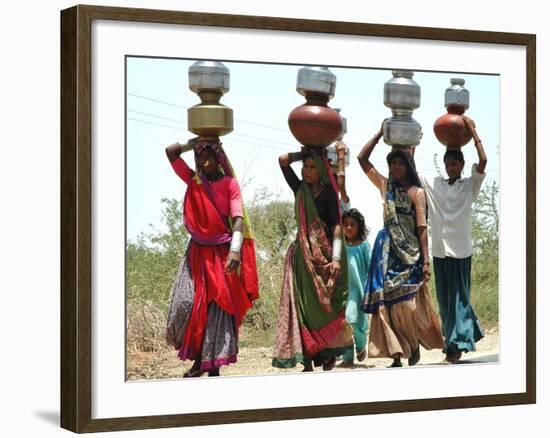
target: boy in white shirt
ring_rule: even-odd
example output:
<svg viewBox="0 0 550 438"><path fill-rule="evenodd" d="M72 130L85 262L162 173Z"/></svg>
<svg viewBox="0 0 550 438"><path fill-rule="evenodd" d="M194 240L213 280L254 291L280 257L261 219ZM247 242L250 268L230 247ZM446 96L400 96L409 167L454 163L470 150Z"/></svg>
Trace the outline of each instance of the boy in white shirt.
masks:
<svg viewBox="0 0 550 438"><path fill-rule="evenodd" d="M444 161L448 179L437 177L431 181L421 176L421 181L427 194L432 241L432 250L437 296L442 323L442 328L445 339L445 347L443 351L446 355L444 364L454 364L458 362L463 352L474 351L476 342L483 337L483 331L470 303L470 289L472 249L472 205L479 193L484 178L487 158L473 120L463 115L465 123L472 135L479 159L477 164L472 165L471 177L461 178L465 162L461 149L448 149L444 156Z"/></svg>

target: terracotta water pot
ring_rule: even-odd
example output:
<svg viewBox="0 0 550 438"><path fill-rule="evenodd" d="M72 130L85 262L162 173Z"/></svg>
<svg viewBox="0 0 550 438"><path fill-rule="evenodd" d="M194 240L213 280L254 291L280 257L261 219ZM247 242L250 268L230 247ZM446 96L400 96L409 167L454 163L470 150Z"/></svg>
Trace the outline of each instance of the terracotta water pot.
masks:
<svg viewBox="0 0 550 438"><path fill-rule="evenodd" d="M319 95L308 94L306 103L295 108L290 114L288 120L289 128L296 139L304 146L317 147L325 147L331 144L340 136L343 127L341 117L337 111L327 106L328 97Z"/></svg>
<svg viewBox="0 0 550 438"><path fill-rule="evenodd" d="M468 143L473 138L461 115L464 111L464 108L457 106L448 106L448 113L440 117L435 121L433 129L438 140L445 146L449 148L460 148Z"/></svg>

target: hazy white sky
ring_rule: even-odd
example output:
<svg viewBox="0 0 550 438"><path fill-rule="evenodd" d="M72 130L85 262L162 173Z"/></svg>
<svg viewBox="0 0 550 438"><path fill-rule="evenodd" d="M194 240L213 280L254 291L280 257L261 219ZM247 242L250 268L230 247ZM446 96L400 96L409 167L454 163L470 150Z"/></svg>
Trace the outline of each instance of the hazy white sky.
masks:
<svg viewBox="0 0 550 438"><path fill-rule="evenodd" d="M195 135L187 131L187 108L200 102L199 97L188 89L188 68L195 60L184 60L128 57L127 65L127 238L133 240L142 232L151 230L149 223L161 230L161 197L182 199L186 186L174 173L165 156L164 147L177 141L184 142ZM242 185L245 202L251 200L257 191L269 191L283 199L293 200L293 196L280 171L277 159L284 152L299 150L300 146L289 131L287 121L289 112L306 101L295 90L297 73L300 66L290 65L223 62L230 70L230 90L220 101L234 110L234 131L221 139ZM382 225L382 203L379 195L362 171L355 158L362 146L379 128L384 118L391 116L391 111L383 105L383 85L392 77L391 70L329 67L337 77L335 98L328 103L332 108L342 108L341 115L346 117L348 132L343 139L351 150L351 162L347 170L347 186L352 205L363 213L372 232L369 238L371 242ZM434 153L441 168L445 148L436 140L432 127L436 119L444 113L444 92L453 77L463 77L470 94L470 108L466 114L474 119L488 156L486 183L499 180L500 84L498 76L447 72L417 72L412 77L421 87L421 105L412 115L423 127L423 137L415 155L418 172L428 176L435 176ZM381 173L388 174L385 158L390 149L381 139L373 154L373 162ZM478 159L471 141L463 150L466 159L465 174L469 177L471 165ZM181 156L194 168L192 152ZM300 165L295 164L298 173Z"/></svg>

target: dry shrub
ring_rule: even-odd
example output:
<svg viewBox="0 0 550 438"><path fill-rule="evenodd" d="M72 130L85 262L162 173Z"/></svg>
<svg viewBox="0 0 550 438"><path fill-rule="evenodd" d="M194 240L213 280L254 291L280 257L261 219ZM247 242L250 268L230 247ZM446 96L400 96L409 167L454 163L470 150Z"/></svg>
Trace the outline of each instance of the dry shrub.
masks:
<svg viewBox="0 0 550 438"><path fill-rule="evenodd" d="M154 302L150 300L135 299L127 304L127 347L129 352L156 352L168 350L171 347L165 342L166 315Z"/></svg>

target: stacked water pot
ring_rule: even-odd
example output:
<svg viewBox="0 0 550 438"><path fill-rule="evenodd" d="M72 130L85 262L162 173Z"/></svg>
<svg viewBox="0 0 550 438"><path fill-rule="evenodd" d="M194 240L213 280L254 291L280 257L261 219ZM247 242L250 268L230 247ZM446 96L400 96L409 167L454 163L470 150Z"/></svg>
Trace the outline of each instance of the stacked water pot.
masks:
<svg viewBox="0 0 550 438"><path fill-rule="evenodd" d="M197 61L190 67L188 72L189 78L189 88L200 97L201 103L188 109L188 130L202 138L217 141L220 137L233 131L233 110L220 103L221 96L228 92L230 87L230 75L229 70L222 62L208 61Z"/></svg>
<svg viewBox="0 0 550 438"><path fill-rule="evenodd" d="M438 140L446 147L455 149L460 148L466 144L471 140L472 136L461 115L469 108L469 91L464 86L465 80L461 78L452 78L450 87L445 90L445 106L448 112L436 120L433 129Z"/></svg>
<svg viewBox="0 0 550 438"><path fill-rule="evenodd" d="M421 91L420 87L412 78L414 74L411 70L392 70L393 78L388 81L384 84L384 105L390 108L392 112L392 117L385 120L383 126L384 142L394 148L400 148L412 155L414 154L414 149L420 142L422 135L421 125L412 117L413 111L420 106L421 96Z"/></svg>
<svg viewBox="0 0 550 438"><path fill-rule="evenodd" d="M338 112L328 106L328 101L335 96L336 77L327 67L305 67L300 69L298 73L296 91L306 97L306 103L295 108L289 115L288 122L290 130L296 139L304 146L314 148L325 148L335 141L342 133L342 120Z"/></svg>

